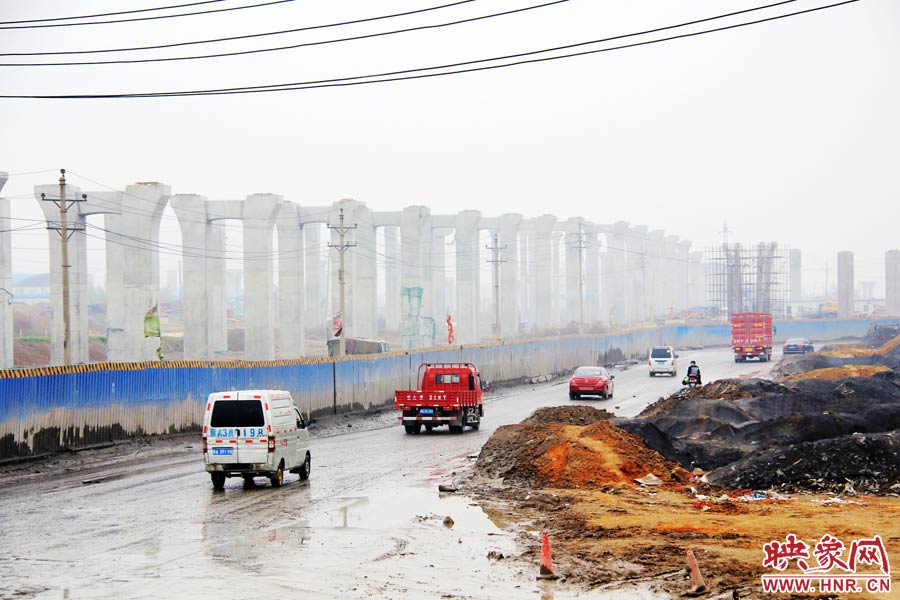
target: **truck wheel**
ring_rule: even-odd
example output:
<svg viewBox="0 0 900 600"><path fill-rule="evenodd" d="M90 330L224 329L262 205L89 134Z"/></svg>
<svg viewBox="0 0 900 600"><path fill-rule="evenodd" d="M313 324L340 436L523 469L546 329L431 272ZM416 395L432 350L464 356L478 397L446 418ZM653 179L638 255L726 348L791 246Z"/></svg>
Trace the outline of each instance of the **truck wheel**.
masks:
<svg viewBox="0 0 900 600"><path fill-rule="evenodd" d="M406 433L412 435L416 435L420 433L421 429L421 423L416 423L414 424L408 424L404 426Z"/></svg>
<svg viewBox="0 0 900 600"><path fill-rule="evenodd" d="M471 429L476 431L479 429L480 425L479 421L474 423L470 424Z"/></svg>
<svg viewBox="0 0 900 600"><path fill-rule="evenodd" d="M576 397L575 393L571 392L569 394L569 399L572 400L576 399Z"/></svg>
<svg viewBox="0 0 900 600"><path fill-rule="evenodd" d="M305 460L299 471L299 475L301 480L305 480L309 478L311 470L311 457L309 451L306 454Z"/></svg>
<svg viewBox="0 0 900 600"><path fill-rule="evenodd" d="M432 433L434 426L430 424L426 424L425 427L426 433Z"/></svg>
<svg viewBox="0 0 900 600"><path fill-rule="evenodd" d="M283 483L284 475L283 462L281 462L278 467L276 471L270 478L271 483L272 487L276 488L280 487Z"/></svg>
<svg viewBox="0 0 900 600"><path fill-rule="evenodd" d="M212 484L214 489L219 490L223 490L226 478L225 473L213 472L210 473Z"/></svg>

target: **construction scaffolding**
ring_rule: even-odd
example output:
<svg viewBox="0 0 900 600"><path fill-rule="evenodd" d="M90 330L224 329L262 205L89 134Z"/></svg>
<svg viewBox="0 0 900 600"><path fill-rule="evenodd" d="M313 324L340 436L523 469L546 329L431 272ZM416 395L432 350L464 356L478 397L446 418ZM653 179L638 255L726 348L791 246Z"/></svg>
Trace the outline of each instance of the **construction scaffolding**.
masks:
<svg viewBox="0 0 900 600"><path fill-rule="evenodd" d="M754 246L745 247L738 243L726 243L705 250L706 272L706 284L708 304L718 316L725 317L741 312L759 312L770 313L776 318L786 317L790 297L789 250L773 242L761 242Z"/></svg>

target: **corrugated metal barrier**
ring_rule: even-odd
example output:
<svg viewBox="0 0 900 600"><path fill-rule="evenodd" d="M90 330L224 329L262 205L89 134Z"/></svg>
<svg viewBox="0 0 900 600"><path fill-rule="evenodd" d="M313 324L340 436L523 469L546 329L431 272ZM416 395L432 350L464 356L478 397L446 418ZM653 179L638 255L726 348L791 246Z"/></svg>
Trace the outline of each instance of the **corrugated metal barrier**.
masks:
<svg viewBox="0 0 900 600"><path fill-rule="evenodd" d="M100 363L74 366L0 371L0 459L43 453L134 436L198 430L206 397L213 391L240 389L289 389L304 412L316 416L390 404L394 390L415 388L418 365L423 362L474 362L487 380L504 382L563 372L583 364L604 363L622 356L641 356L651 345L662 344L681 347L729 344L731 331L726 323L701 325L679 325L626 331L603 335L565 336L501 343L362 356L264 361L174 361L158 363ZM818 341L865 335L871 321L835 321L777 322L778 337L809 337Z"/></svg>

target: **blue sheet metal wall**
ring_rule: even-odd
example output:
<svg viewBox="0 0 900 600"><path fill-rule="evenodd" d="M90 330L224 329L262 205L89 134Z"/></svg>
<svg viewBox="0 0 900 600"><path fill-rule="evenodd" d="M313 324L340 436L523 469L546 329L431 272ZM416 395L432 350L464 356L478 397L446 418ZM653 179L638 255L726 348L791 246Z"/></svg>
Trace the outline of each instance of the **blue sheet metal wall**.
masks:
<svg viewBox="0 0 900 600"><path fill-rule="evenodd" d="M564 372L582 364L594 364L613 351L629 357L642 357L648 347L659 343L676 347L726 345L731 341L728 324L701 325L678 325L593 336L565 336L524 341L341 359L304 359L261 362L199 362L91 364L69 367L0 371L0 459L28 455L134 436L196 430L199 426L204 402L211 391L237 389L288 389L305 412L315 415L346 411L390 403L395 389L414 388L420 362L474 362L487 379L500 382ZM809 337L818 342L865 335L871 321L826 321L777 322L778 338Z"/></svg>

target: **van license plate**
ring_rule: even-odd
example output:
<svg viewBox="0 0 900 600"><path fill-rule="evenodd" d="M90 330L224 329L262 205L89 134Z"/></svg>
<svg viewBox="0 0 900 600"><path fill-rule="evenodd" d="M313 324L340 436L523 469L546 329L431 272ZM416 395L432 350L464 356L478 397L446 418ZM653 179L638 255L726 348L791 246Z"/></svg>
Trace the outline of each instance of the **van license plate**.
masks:
<svg viewBox="0 0 900 600"><path fill-rule="evenodd" d="M233 453L233 448L229 447L214 447L212 454L215 456L220 456L224 455L231 456Z"/></svg>
<svg viewBox="0 0 900 600"><path fill-rule="evenodd" d="M420 414L423 415L433 415L434 413L434 409L432 408L421 408L420 410Z"/></svg>

